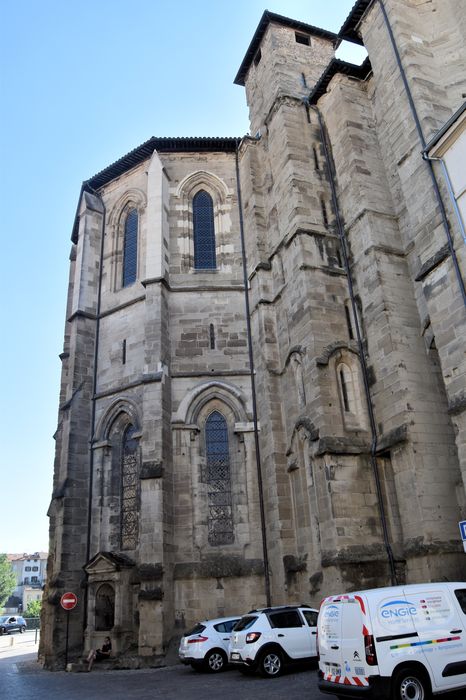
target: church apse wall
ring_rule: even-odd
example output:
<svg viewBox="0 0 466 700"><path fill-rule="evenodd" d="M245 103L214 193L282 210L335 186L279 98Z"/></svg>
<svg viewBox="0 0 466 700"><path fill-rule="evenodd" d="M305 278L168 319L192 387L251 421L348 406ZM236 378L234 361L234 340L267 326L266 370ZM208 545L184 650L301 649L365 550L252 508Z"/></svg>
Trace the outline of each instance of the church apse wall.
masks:
<svg viewBox="0 0 466 700"><path fill-rule="evenodd" d="M323 595L374 586L465 576L456 522L464 515L462 399L464 317L448 257L439 238L439 210L413 136L391 49L376 2L357 29L370 52L362 67L333 61L338 35L267 12L263 15L235 81L246 88L252 134L244 139L152 138L83 184L73 237L53 494L50 509L51 547L41 652L48 667L59 667L64 655L63 614L58 604L61 592L74 589L82 603L70 626L70 653L74 660L110 633L119 665L162 665L182 633L199 619L241 613L267 603L266 571L273 605L305 601L317 606ZM241 190L260 455L256 449L245 303L237 173ZM405 37L404 25L416 2L386 2L396 35L404 36L406 56L419 54L418 42ZM441 104L438 119L453 108L457 70L444 36L441 54L450 57L453 77L444 90L432 87ZM434 129L426 84L416 93L424 126ZM454 3L434 3L444 27L450 26ZM418 37L430 43L429 18L423 9ZM426 57L421 73L432 78L435 51ZM263 523L258 478L258 456L261 462ZM415 62L407 77L416 83Z"/></svg>

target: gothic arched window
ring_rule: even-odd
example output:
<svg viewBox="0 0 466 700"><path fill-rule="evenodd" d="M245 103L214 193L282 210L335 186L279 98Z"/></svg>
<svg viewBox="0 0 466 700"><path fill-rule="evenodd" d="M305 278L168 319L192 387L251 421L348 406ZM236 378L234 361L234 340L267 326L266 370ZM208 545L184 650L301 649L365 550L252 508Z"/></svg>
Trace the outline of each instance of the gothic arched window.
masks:
<svg viewBox="0 0 466 700"><path fill-rule="evenodd" d="M125 287L135 282L136 278L137 268L138 231L138 213L136 209L131 209L126 216L124 231L123 256L123 269L122 286Z"/></svg>
<svg viewBox="0 0 466 700"><path fill-rule="evenodd" d="M213 202L211 197L205 190L199 190L193 198L193 218L194 240L194 267L197 269L216 269L215 233L214 222Z"/></svg>
<svg viewBox="0 0 466 700"><path fill-rule="evenodd" d="M121 477L121 549L133 549L136 547L138 538L138 489L139 484L138 455L138 441L134 438L135 428L132 426L126 429L123 439L122 448Z"/></svg>
<svg viewBox="0 0 466 700"><path fill-rule="evenodd" d="M208 503L209 510L208 521L208 540L211 545L228 544L234 542L230 471L230 461L228 431L226 420L219 411L213 411L209 416L205 425L205 436L207 471Z"/></svg>
<svg viewBox="0 0 466 700"><path fill-rule="evenodd" d="M100 586L96 593L95 602L95 630L105 631L113 629L114 624L115 602L115 593L113 588L110 584L106 583Z"/></svg>

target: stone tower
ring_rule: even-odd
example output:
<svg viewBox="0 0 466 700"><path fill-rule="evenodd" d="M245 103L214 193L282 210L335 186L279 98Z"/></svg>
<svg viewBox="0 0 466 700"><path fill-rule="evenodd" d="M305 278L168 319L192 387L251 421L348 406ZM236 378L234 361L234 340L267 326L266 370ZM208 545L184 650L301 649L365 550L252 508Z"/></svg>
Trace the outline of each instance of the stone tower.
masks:
<svg viewBox="0 0 466 700"><path fill-rule="evenodd" d="M255 606L301 601L317 604L323 595L393 582L462 578L465 574L457 523L465 513L464 342L466 323L461 287L465 274L465 250L444 183L422 156L423 149L461 102L464 21L455 0L434 1L426 7L415 0L361 1L356 3L339 35L268 12L263 15L235 80L246 88L252 135L242 138L152 138L83 184L73 231L53 495L50 508L51 540L41 653L50 668L64 663L65 615L58 602L65 591L75 591L80 603L70 615L69 656L74 660L109 633L120 665L160 664L183 630L199 619L246 611ZM370 56L361 67L335 60L334 52L342 38L366 44Z"/></svg>

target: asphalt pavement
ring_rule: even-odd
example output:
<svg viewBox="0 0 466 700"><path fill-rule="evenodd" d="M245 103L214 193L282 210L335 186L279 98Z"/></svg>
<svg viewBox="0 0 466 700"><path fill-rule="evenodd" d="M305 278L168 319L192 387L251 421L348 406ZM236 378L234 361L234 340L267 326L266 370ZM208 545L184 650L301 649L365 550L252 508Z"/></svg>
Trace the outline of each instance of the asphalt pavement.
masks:
<svg viewBox="0 0 466 700"><path fill-rule="evenodd" d="M316 666L307 666L298 670L294 669L276 679L264 679L259 676L244 676L234 669L215 675L195 672L189 667L177 665L154 669L132 670L105 670L96 665L90 673L71 673L63 671L53 672L43 670L37 660L38 642L32 630L22 634L0 636L0 700L211 700L319 700L330 699L337 696L324 695L318 690ZM451 700L465 700L464 690L443 696Z"/></svg>
<svg viewBox="0 0 466 700"><path fill-rule="evenodd" d="M37 660L37 648L33 630L21 635L17 634L0 637L0 699L12 700L124 700L246 700L322 700L326 697L317 689L317 676L315 667L294 670L277 679L264 679L259 676L244 676L234 669L215 675L195 672L189 667L178 665L155 669L133 670L103 670L96 665L90 673L69 673L64 671L52 672L43 670Z"/></svg>

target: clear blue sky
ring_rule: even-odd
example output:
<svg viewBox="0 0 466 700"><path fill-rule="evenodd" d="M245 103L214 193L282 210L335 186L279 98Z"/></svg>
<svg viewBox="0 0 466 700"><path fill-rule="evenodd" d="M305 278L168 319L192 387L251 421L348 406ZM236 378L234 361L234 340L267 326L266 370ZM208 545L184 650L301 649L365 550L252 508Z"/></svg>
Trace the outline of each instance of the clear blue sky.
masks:
<svg viewBox="0 0 466 700"><path fill-rule="evenodd" d="M60 374L59 354L62 350L71 230L81 183L152 136L240 136L249 131L244 89L232 83L264 9L337 32L351 9L354 0L237 0L233 3L220 0L79 0L5 0L1 5L2 40L0 45L1 241L1 421L0 475L1 479L0 552L29 552L48 549L48 520L46 514L51 494ZM362 52L338 53L341 58L360 63Z"/></svg>

